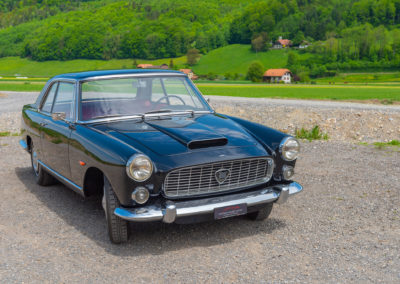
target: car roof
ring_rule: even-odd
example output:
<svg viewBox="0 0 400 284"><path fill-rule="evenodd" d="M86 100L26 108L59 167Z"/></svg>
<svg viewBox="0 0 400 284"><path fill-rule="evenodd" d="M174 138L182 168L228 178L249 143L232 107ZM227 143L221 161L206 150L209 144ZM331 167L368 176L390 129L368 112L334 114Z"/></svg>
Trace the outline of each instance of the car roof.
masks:
<svg viewBox="0 0 400 284"><path fill-rule="evenodd" d="M64 79L83 80L95 77L126 75L133 74L131 75L138 74L164 73L175 74L183 75L183 73L179 71L172 70L156 69L125 69L121 70L110 70L94 71L90 71L75 73L71 73L61 74L51 78L51 80L60 79Z"/></svg>

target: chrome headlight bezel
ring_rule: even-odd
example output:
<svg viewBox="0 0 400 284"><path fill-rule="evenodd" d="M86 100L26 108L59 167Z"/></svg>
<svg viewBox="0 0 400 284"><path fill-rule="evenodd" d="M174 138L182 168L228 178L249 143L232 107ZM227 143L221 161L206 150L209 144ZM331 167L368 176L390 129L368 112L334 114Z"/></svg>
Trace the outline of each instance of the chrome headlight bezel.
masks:
<svg viewBox="0 0 400 284"><path fill-rule="evenodd" d="M143 154L134 154L128 161L126 165L126 171L129 177L134 180L138 182L143 182L149 179L151 176L153 172L154 168L154 166L150 158ZM140 167L141 166L137 163L142 159L147 160L148 164L147 172L145 176L141 178L137 176L139 175L134 173L137 172L141 170L139 169L135 169L135 166Z"/></svg>
<svg viewBox="0 0 400 284"><path fill-rule="evenodd" d="M290 136L289 137L285 137L281 142L279 146L279 151L283 160L288 161L293 161L297 159L299 155L300 151L300 144L297 139L294 138ZM293 142L297 143L298 147L298 150L294 157L290 158L291 157L287 157L287 154L288 150L284 148L286 148L288 144L289 143L293 143Z"/></svg>

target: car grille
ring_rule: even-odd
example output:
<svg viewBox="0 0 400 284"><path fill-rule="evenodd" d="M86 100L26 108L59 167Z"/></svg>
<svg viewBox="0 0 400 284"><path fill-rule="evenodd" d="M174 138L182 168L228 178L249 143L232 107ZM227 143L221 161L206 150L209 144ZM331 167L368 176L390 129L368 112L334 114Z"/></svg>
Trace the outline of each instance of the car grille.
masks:
<svg viewBox="0 0 400 284"><path fill-rule="evenodd" d="M164 183L164 192L167 197L182 197L222 192L252 186L259 185L265 183L271 179L274 167L274 162L272 158L262 157L258 158L236 160L220 162L187 167L172 171L168 173Z"/></svg>

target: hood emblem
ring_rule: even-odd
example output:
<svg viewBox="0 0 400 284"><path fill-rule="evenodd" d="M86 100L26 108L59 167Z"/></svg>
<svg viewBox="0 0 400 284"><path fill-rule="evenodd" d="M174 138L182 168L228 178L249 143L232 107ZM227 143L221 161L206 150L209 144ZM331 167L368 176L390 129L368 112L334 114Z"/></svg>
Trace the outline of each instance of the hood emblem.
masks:
<svg viewBox="0 0 400 284"><path fill-rule="evenodd" d="M224 168L217 170L215 173L215 178L217 182L221 185L222 184L228 179L231 173L232 172L228 169L225 169Z"/></svg>

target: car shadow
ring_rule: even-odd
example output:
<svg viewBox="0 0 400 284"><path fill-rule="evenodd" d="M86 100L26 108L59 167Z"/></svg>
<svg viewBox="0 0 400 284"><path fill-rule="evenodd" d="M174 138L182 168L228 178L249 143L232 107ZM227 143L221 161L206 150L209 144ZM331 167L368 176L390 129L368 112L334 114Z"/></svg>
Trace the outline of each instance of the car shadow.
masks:
<svg viewBox="0 0 400 284"><path fill-rule="evenodd" d="M273 218L260 222L253 222L243 217L238 217L210 222L193 224L166 224L161 222L141 223L130 223L130 231L131 235L127 244L115 245L109 242L104 214L99 197L85 199L61 184L43 187L36 184L30 167L15 168L16 175L30 193L35 194L36 198L67 223L75 228L85 236L94 241L109 253L119 256L144 255L152 254L156 255L191 247L209 247L223 243L228 243L238 239L260 234L270 234L275 230L286 226L284 221Z"/></svg>

